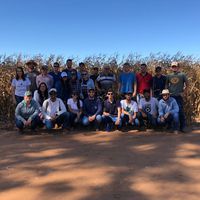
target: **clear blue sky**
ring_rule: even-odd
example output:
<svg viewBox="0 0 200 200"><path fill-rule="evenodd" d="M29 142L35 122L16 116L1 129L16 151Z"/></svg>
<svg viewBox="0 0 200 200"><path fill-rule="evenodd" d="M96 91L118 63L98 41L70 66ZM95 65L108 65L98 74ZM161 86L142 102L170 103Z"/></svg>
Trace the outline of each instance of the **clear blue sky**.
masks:
<svg viewBox="0 0 200 200"><path fill-rule="evenodd" d="M121 55L126 55L132 52L136 52L144 56L152 52L154 53L161 52L172 54L180 51L187 55L192 54L199 57L200 51L200 0L0 0L0 54L7 54L20 53L28 55L34 55L40 53L46 55L53 54L66 56L77 55L81 57L102 53L110 55L117 52Z"/></svg>

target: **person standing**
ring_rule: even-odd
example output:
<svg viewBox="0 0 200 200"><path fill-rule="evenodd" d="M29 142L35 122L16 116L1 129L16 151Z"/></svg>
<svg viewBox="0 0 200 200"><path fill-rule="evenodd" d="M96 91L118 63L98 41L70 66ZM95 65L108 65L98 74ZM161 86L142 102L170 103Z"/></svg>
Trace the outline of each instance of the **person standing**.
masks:
<svg viewBox="0 0 200 200"><path fill-rule="evenodd" d="M53 88L56 88L57 92L57 97L61 98L61 90L62 86L61 79L60 64L57 62L56 61L53 65L53 71L48 74L52 76L54 81Z"/></svg>
<svg viewBox="0 0 200 200"><path fill-rule="evenodd" d="M47 83L46 84L48 88L49 91L53 86L54 83L53 78L52 76L48 74L48 67L47 65L43 65L41 68L41 74L36 77L36 82L37 88L41 82Z"/></svg>
<svg viewBox="0 0 200 200"><path fill-rule="evenodd" d="M31 84L30 80L25 76L24 71L22 67L17 67L16 69L16 73L15 78L12 79L12 84L11 82L12 89L13 103L17 105L22 101L23 101L25 92L28 90L29 90L29 88Z"/></svg>
<svg viewBox="0 0 200 200"><path fill-rule="evenodd" d="M147 66L144 62L143 65L142 63L140 67L140 71L141 72L137 73L136 77L137 81L137 99L138 103L139 101L144 95L143 96L143 92L146 88L146 90L150 90L151 96L152 94L152 76L151 74L147 72Z"/></svg>
<svg viewBox="0 0 200 200"><path fill-rule="evenodd" d="M128 91L132 91L132 96L135 97L136 95L137 90L137 86L136 77L134 73L130 71L130 64L128 63L124 63L123 67L123 71L124 72L120 73L119 78L119 83L118 87L119 93L120 94L124 96Z"/></svg>
<svg viewBox="0 0 200 200"><path fill-rule="evenodd" d="M153 76L153 97L157 98L159 100L162 98L161 93L164 88L165 90L166 80L166 76L162 74L162 68L159 66L155 68L155 76Z"/></svg>
<svg viewBox="0 0 200 200"><path fill-rule="evenodd" d="M179 107L179 113L180 127L180 131L182 132L186 132L186 128L185 130L186 125L186 121L184 112L183 97L184 93L187 91L188 81L185 73L180 72L180 66L178 62L172 62L171 64L171 68L173 72L172 74L167 75L166 84L166 88L170 90L169 91L171 95L176 101Z"/></svg>
<svg viewBox="0 0 200 200"><path fill-rule="evenodd" d="M36 78L38 74L39 76L39 72L36 70L37 64L34 60L29 60L26 64L27 68L28 66L28 72L24 75L30 80L31 84L30 87L30 91L31 91L33 95L36 89L37 91Z"/></svg>

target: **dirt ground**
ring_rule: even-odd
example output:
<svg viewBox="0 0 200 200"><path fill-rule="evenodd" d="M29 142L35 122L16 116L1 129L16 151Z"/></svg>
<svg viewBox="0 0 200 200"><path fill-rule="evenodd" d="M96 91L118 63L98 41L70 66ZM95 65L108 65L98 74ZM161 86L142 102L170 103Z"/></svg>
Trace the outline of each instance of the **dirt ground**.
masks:
<svg viewBox="0 0 200 200"><path fill-rule="evenodd" d="M197 128L188 134L174 135L170 133L158 132L154 132L138 133L134 131L124 133L115 131L110 133L100 132L86 132L63 135L59 133L50 134L44 133L37 135L17 135L15 131L0 131L0 200L120 200L200 200L200 130Z"/></svg>

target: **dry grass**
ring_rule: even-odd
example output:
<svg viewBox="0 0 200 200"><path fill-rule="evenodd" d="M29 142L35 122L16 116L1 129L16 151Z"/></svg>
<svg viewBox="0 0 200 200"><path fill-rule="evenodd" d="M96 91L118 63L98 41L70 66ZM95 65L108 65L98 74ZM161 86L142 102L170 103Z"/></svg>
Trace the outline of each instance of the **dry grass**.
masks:
<svg viewBox="0 0 200 200"><path fill-rule="evenodd" d="M148 64L149 70L153 74L156 66L162 66L164 69L164 73L170 73L169 68L170 62L174 60L179 61L181 65L182 70L186 73L189 81L189 87L184 99L185 101L185 111L187 119L189 123L193 122L196 118L200 117L200 60L197 59L190 56L183 56L180 52L172 56L164 54L152 54L148 57L144 58L139 55L135 54L131 54L126 57L122 57L120 58L118 54L108 57L105 55L94 56L88 57L83 60L86 64L86 67L90 70L94 66L102 67L105 63L109 63L112 68L113 72L118 76L119 72L121 71L121 67L124 62L127 61L133 66L132 68L134 72L137 72L141 63L144 62ZM0 121L9 121L13 120L14 116L14 106L12 102L11 91L11 79L14 77L16 65L22 65L28 60L27 56L22 57L21 55L18 56L14 55L8 57L4 56L0 56L1 63L3 63L0 68L0 108ZM48 57L44 57L41 55L33 57L37 62L40 66L44 63L49 65L50 69L54 61L59 61L63 67L64 65L64 60L62 56L57 56L51 55ZM74 58L74 63L77 67L77 63L81 60L78 58Z"/></svg>

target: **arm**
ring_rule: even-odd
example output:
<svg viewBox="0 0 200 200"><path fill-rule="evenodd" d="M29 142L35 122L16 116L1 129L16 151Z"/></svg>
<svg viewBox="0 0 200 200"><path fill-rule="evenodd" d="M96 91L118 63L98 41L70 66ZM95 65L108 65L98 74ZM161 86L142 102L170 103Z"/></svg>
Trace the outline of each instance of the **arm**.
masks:
<svg viewBox="0 0 200 200"><path fill-rule="evenodd" d="M99 113L100 115L102 111L102 104L100 100L98 98L97 103L98 104L97 107L98 105L97 112L95 113L96 117Z"/></svg>
<svg viewBox="0 0 200 200"><path fill-rule="evenodd" d="M33 121L31 120L36 117L39 113L39 108L37 103L36 103L33 99L31 103L35 110L35 111L28 119L29 121Z"/></svg>
<svg viewBox="0 0 200 200"><path fill-rule="evenodd" d="M23 105L24 104L18 104L15 111L15 117L19 120L21 120L25 125L26 121L22 116L21 117L20 111Z"/></svg>
<svg viewBox="0 0 200 200"><path fill-rule="evenodd" d="M58 99L60 109L57 113L57 115L60 115L67 111L65 106L63 102L60 98L56 98Z"/></svg>

